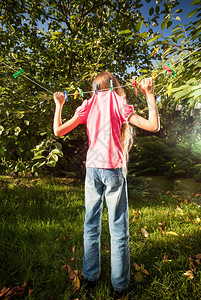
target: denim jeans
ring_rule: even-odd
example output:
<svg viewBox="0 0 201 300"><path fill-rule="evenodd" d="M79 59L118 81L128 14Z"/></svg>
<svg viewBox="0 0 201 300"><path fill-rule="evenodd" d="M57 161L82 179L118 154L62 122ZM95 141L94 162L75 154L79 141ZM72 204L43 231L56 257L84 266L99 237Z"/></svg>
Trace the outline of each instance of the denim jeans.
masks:
<svg viewBox="0 0 201 300"><path fill-rule="evenodd" d="M110 169L86 168L85 191L85 210L86 208L84 227L84 247L83 270L83 277L93 282L99 278L101 269L100 243L102 211L104 196L108 207L109 221L109 226L111 241L111 282L115 291L122 291L126 289L129 283L130 275L129 234L128 209L127 183L125 171L123 168L115 169Z"/></svg>

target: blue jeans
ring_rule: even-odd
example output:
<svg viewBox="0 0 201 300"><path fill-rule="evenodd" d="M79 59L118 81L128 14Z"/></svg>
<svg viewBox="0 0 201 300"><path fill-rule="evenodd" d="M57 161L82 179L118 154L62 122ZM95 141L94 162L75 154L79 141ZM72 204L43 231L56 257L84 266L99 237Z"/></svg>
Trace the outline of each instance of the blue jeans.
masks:
<svg viewBox="0 0 201 300"><path fill-rule="evenodd" d="M86 208L84 227L84 247L83 270L83 277L93 282L99 278L101 269L100 246L101 222L104 195L107 204L109 216L109 225L111 241L111 282L115 291L122 291L126 289L129 283L130 275L129 234L128 207L127 184L125 170L121 168L117 169L110 169L86 168L85 191L85 210Z"/></svg>

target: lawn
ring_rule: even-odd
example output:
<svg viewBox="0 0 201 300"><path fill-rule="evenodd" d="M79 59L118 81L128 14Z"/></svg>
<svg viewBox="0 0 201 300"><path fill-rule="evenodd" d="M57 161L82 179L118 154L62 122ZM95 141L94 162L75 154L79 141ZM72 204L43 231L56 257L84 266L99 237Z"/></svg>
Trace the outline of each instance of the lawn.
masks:
<svg viewBox="0 0 201 300"><path fill-rule="evenodd" d="M105 204L103 214L101 248L102 262L102 272L96 288L89 290L82 284L81 277L83 249L84 195L83 182L75 179L55 178L16 178L0 176L0 216L0 291L0 299L65 299L86 299L109 300L111 291L110 280L110 239L109 235L107 209ZM156 188L147 184L147 180L129 176L130 247L131 257L131 280L128 292L124 299L179 299L201 299L201 213L200 209L201 193L197 191L185 198L175 191ZM6 292L15 297L5 298Z"/></svg>

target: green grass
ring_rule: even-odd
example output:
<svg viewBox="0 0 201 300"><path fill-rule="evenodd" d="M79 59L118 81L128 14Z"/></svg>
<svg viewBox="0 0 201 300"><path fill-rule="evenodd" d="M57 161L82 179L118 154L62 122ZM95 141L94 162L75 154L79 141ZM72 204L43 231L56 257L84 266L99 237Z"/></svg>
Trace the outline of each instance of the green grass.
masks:
<svg viewBox="0 0 201 300"><path fill-rule="evenodd" d="M29 299L94 299L101 300L110 299L110 241L106 208L104 205L102 228L101 252L102 258L102 270L100 279L95 289L87 291L83 285L76 293L72 288L72 282L68 277L67 270L63 269L63 265L70 265L73 270L82 270L83 242L84 203L84 191L83 182L77 180L53 178L34 179L30 178L24 179L1 176L0 183L0 290L5 286L9 287L22 286L24 282L28 284L24 298ZM129 180L130 234L131 272L131 280L128 293L124 299L177 299L201 299L201 266L195 257L201 250L201 216L199 204L201 195L192 195L188 201L175 193L162 191L154 192L138 179ZM193 269L193 279L183 276L185 272ZM141 232L142 227L149 233L147 238ZM135 269L134 262L141 267L140 272ZM143 267L148 271L149 275L143 274ZM30 288L34 293L27 295ZM71 251L73 246L76 246L75 251Z"/></svg>

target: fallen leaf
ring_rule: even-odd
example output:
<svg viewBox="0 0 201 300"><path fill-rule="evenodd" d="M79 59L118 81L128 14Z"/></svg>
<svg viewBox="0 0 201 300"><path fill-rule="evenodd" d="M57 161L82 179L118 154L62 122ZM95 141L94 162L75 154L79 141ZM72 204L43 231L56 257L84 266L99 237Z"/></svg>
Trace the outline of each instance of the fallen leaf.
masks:
<svg viewBox="0 0 201 300"><path fill-rule="evenodd" d="M59 242L60 240L60 238L58 238L57 237L56 242Z"/></svg>
<svg viewBox="0 0 201 300"><path fill-rule="evenodd" d="M30 295L35 291L33 289L29 289L29 295Z"/></svg>
<svg viewBox="0 0 201 300"><path fill-rule="evenodd" d="M168 262L168 255L165 254L163 257L164 261L167 262Z"/></svg>
<svg viewBox="0 0 201 300"><path fill-rule="evenodd" d="M164 233L164 232L161 226L158 227L158 228L162 233L163 235Z"/></svg>
<svg viewBox="0 0 201 300"><path fill-rule="evenodd" d="M141 272L136 272L134 275L134 277L137 283L138 282L142 282L144 280Z"/></svg>
<svg viewBox="0 0 201 300"><path fill-rule="evenodd" d="M201 260L201 253L198 254L194 256L196 257L196 258L200 260Z"/></svg>
<svg viewBox="0 0 201 300"><path fill-rule="evenodd" d="M185 246L186 248L191 249L193 248L189 246Z"/></svg>
<svg viewBox="0 0 201 300"><path fill-rule="evenodd" d="M22 288L26 288L27 287L27 283L25 281L24 284L23 283Z"/></svg>
<svg viewBox="0 0 201 300"><path fill-rule="evenodd" d="M134 266L136 271L140 271L140 266L138 266L134 261Z"/></svg>
<svg viewBox="0 0 201 300"><path fill-rule="evenodd" d="M159 222L158 225L160 226L164 226L165 225L165 221L161 222Z"/></svg>
<svg viewBox="0 0 201 300"><path fill-rule="evenodd" d="M5 286L1 291L0 295L1 299L9 300L10 299L15 299L20 297L20 298L24 296L25 290L27 286L27 283L25 283L20 287L21 286L16 286L12 288L11 287L7 288Z"/></svg>
<svg viewBox="0 0 201 300"><path fill-rule="evenodd" d="M196 218L195 223L199 224L201 220L199 219L201 218Z"/></svg>
<svg viewBox="0 0 201 300"><path fill-rule="evenodd" d="M139 213L133 209L132 213L136 215L137 217L139 214Z"/></svg>
<svg viewBox="0 0 201 300"><path fill-rule="evenodd" d="M68 265L64 264L64 265L60 267L63 269L68 269Z"/></svg>
<svg viewBox="0 0 201 300"><path fill-rule="evenodd" d="M75 245L73 246L72 247L72 253L75 253L76 245Z"/></svg>
<svg viewBox="0 0 201 300"><path fill-rule="evenodd" d="M182 274L185 276L191 279L195 278L194 277L194 275L192 271L190 270L189 270L184 273Z"/></svg>
<svg viewBox="0 0 201 300"><path fill-rule="evenodd" d="M177 206L177 210L179 211L182 216L183 214L183 209L181 207Z"/></svg>
<svg viewBox="0 0 201 300"><path fill-rule="evenodd" d="M68 265L63 265L62 268L67 270L68 272L68 277L71 281L72 279L72 283L74 291L76 291L80 289L80 278L81 278L83 274L82 275L82 271L76 270L72 270L70 266Z"/></svg>
<svg viewBox="0 0 201 300"><path fill-rule="evenodd" d="M192 258L190 257L188 257L189 262L191 270L194 271L196 271L196 267L194 266L194 262Z"/></svg>
<svg viewBox="0 0 201 300"><path fill-rule="evenodd" d="M198 265L200 265L200 261L201 260L197 259L195 260Z"/></svg>
<svg viewBox="0 0 201 300"><path fill-rule="evenodd" d="M165 194L168 194L172 192L169 190L165 192L167 193Z"/></svg>
<svg viewBox="0 0 201 300"><path fill-rule="evenodd" d="M171 231L167 232L166 231L166 235L178 236L179 235L175 232Z"/></svg>
<svg viewBox="0 0 201 300"><path fill-rule="evenodd" d="M141 232L143 235L143 236L147 238L148 237L148 233L145 228L141 228Z"/></svg>
<svg viewBox="0 0 201 300"><path fill-rule="evenodd" d="M0 294L0 297L4 297L8 292L11 288L9 287L10 288L3 287Z"/></svg>
<svg viewBox="0 0 201 300"><path fill-rule="evenodd" d="M141 272L147 275L149 275L149 273L145 268L141 266Z"/></svg>
<svg viewBox="0 0 201 300"><path fill-rule="evenodd" d="M196 194L195 195L196 198L201 195L200 193L198 193Z"/></svg>
<svg viewBox="0 0 201 300"><path fill-rule="evenodd" d="M184 199L184 203L187 204L188 204L189 200L188 202L188 199Z"/></svg>
<svg viewBox="0 0 201 300"><path fill-rule="evenodd" d="M70 262L74 262L75 258L76 257L72 257L70 260Z"/></svg>
<svg viewBox="0 0 201 300"><path fill-rule="evenodd" d="M135 218L132 219L133 222L137 222L139 220Z"/></svg>
<svg viewBox="0 0 201 300"><path fill-rule="evenodd" d="M80 289L80 280L78 276L75 276L75 277L72 283L73 284L73 288L75 292L76 291Z"/></svg>

